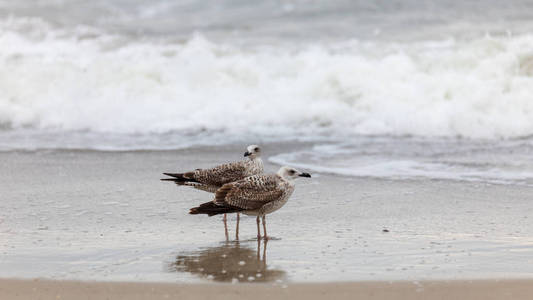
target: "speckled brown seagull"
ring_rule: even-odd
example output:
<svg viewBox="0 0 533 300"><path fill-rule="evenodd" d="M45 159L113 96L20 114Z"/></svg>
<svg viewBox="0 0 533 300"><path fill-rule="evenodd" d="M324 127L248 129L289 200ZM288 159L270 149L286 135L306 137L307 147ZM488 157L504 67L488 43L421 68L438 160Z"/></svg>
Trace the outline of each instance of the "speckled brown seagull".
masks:
<svg viewBox="0 0 533 300"><path fill-rule="evenodd" d="M179 185L191 186L197 189L209 192L214 193L225 184L243 179L249 176L257 175L263 173L263 162L261 158L261 148L256 145L249 145L244 155L246 159L241 161L223 164L209 169L198 169L194 171L182 173L162 173L173 178L165 178L160 180L167 181L172 181ZM237 214L236 237L238 240L239 224L240 216ZM224 214L225 233L227 238L227 216Z"/></svg>
<svg viewBox="0 0 533 300"><path fill-rule="evenodd" d="M295 186L294 179L298 177L311 177L311 174L301 172L289 167L285 166L280 168L276 174L260 175L251 176L238 181L226 184L216 191L214 200L190 209L190 214L206 214L209 216L220 214L237 213L241 212L247 215L251 215L256 216L257 230L257 238L261 238L259 222L261 216L263 224L264 240L268 239L266 228L265 216L279 209L286 203L293 192Z"/></svg>

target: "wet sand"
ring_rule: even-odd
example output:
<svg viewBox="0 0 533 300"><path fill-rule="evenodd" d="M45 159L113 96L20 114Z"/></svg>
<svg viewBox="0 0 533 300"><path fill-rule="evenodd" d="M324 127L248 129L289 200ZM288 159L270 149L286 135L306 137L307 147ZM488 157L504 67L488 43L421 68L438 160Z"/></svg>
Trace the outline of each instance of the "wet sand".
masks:
<svg viewBox="0 0 533 300"><path fill-rule="evenodd" d="M275 239L258 245L255 235L255 219L242 217L240 241L235 241L233 236L234 216L229 217L230 241L225 242L221 217L192 216L187 214L189 208L212 198L210 194L159 181L162 172L192 169L242 158L243 145L213 148L200 148L178 151L145 151L123 152L74 151L0 152L0 278L41 278L67 280L121 281L185 283L215 283L219 282L284 284L321 282L412 280L533 279L533 222L532 187L435 180L392 180L346 177L314 173L312 180L299 180L294 194L285 207L267 218L269 232ZM264 145L265 154L272 155L301 148L307 144ZM278 166L267 163L266 169L273 172Z"/></svg>
<svg viewBox="0 0 533 300"><path fill-rule="evenodd" d="M130 300L141 299L255 299L304 299L308 300L329 298L336 299L421 299L429 300L438 299L497 300L502 299L529 300L533 294L533 281L520 280L508 281L443 281L411 282L376 282L342 283L292 284L282 286L277 285L247 284L240 285L222 284L196 284L188 285L157 283L129 283L54 281L42 280L6 280L0 280L0 298L13 300L34 299L44 300L49 299L126 299Z"/></svg>

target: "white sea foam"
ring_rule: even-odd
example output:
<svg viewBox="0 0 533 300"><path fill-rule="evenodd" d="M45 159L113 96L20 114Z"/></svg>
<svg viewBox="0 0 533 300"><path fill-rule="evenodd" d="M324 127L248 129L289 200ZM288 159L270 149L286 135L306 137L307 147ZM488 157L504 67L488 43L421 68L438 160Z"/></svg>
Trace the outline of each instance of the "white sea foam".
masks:
<svg viewBox="0 0 533 300"><path fill-rule="evenodd" d="M335 174L346 176L404 179L424 178L507 184L533 185L533 167L530 154L533 150L533 141L529 139L508 141L499 141L497 147L492 140L476 141L470 141L453 139L415 138L360 137L353 142L318 145L306 150L279 154L268 159L272 162L281 165L289 165L316 172Z"/></svg>
<svg viewBox="0 0 533 300"><path fill-rule="evenodd" d="M51 29L48 24L32 19L11 18L0 22L0 124L11 129L25 128L117 133L214 132L284 136L306 133L327 133L341 136L359 134L438 136L460 136L474 138L505 138L533 135L533 35L525 35L494 38L484 37L466 42L448 41L398 44L381 42L351 42L295 48L258 46L251 49L213 43L198 34L183 43L157 43L107 35L88 28L78 28L69 32Z"/></svg>

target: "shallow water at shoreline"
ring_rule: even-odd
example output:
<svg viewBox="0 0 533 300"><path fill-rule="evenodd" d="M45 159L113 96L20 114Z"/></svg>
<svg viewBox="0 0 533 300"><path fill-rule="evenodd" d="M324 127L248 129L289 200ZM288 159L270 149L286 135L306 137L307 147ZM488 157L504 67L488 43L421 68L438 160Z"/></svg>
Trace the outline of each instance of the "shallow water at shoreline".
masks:
<svg viewBox="0 0 533 300"><path fill-rule="evenodd" d="M0 249L2 260L1 277L108 280L166 281L170 282L239 281L308 282L323 281L457 279L484 278L531 278L533 250L531 187L470 182L422 179L385 180L376 178L337 176L315 173L310 181L299 180L294 196L281 210L267 217L269 233L276 238L267 243L264 257L260 247L258 262L254 218L241 218L241 242L225 242L221 218L187 215L188 208L212 198L209 194L172 185L158 180L162 171L189 169L213 165L218 162L240 159L241 146L207 147L172 151L101 152L97 151L69 151L1 152L1 156ZM270 155L309 150L312 144L266 144L263 149ZM214 261L225 265L221 270L210 260L219 255L228 258ZM228 223L233 237L234 216ZM266 164L268 172L277 169L276 165ZM224 269L233 276L220 276Z"/></svg>

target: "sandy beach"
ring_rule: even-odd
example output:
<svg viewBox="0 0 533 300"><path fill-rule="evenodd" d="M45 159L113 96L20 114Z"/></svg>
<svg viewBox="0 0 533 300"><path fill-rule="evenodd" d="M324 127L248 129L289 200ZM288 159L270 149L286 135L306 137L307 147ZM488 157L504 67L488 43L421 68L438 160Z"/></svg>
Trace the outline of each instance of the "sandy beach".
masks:
<svg viewBox="0 0 533 300"><path fill-rule="evenodd" d="M486 300L508 299L523 300L530 299L533 292L533 282L524 280L506 281L439 281L417 282L376 282L342 283L294 284L280 286L253 284L238 285L218 284L207 285L203 284L186 285L158 283L129 283L87 282L36 280L6 280L0 280L0 298L14 300L37 299L100 299L117 300L126 299L130 300L143 299L263 299L322 299L326 298L337 299L367 299L371 300L390 299L426 299L430 300L443 299L455 299Z"/></svg>
<svg viewBox="0 0 533 300"><path fill-rule="evenodd" d="M533 247L530 197L533 187L439 180L385 180L314 173L312 180L298 182L295 193L284 208L266 218L273 239L266 244L255 240L255 220L249 216L242 219L240 241L233 238L235 215L229 218L230 240L225 242L221 217L192 216L187 214L189 208L212 198L210 194L159 181L161 171L209 166L221 161L240 159L242 145L172 151L103 152L99 151L17 151L0 153L1 160L0 251L2 258L1 278L44 278L60 280L155 281L175 283L250 282L278 283L413 280L530 279L533 273ZM271 155L306 148L308 144L265 144L265 151ZM266 163L267 171L275 170L278 166Z"/></svg>

